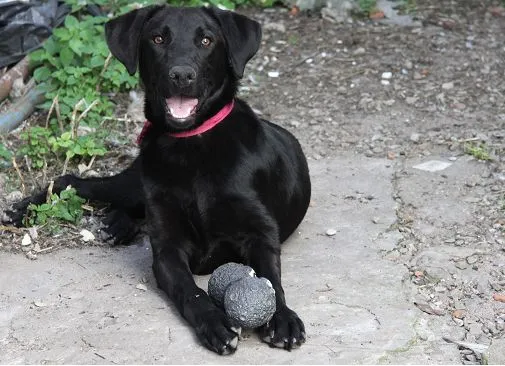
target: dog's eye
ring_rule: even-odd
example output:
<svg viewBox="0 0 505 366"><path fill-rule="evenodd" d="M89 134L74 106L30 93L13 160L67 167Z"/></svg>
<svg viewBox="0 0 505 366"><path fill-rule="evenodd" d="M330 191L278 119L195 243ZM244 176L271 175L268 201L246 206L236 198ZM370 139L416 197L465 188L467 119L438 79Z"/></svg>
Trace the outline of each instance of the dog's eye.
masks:
<svg viewBox="0 0 505 366"><path fill-rule="evenodd" d="M163 37L158 35L153 37L153 42L156 44L162 44L164 41Z"/></svg>
<svg viewBox="0 0 505 366"><path fill-rule="evenodd" d="M205 37L203 38L202 38L201 42L202 46L207 47L209 47L211 45L212 41L209 37Z"/></svg>

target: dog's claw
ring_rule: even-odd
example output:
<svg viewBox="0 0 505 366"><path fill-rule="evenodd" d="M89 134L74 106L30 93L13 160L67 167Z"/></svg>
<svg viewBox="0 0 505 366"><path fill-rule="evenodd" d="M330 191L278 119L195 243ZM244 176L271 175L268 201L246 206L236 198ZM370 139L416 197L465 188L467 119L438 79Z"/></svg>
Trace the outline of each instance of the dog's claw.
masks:
<svg viewBox="0 0 505 366"><path fill-rule="evenodd" d="M266 324L262 330L264 335L263 335L262 340L267 343L272 347L278 348L282 348L289 351L300 346L305 340L305 332L303 323L293 311L286 307L276 313L270 322Z"/></svg>

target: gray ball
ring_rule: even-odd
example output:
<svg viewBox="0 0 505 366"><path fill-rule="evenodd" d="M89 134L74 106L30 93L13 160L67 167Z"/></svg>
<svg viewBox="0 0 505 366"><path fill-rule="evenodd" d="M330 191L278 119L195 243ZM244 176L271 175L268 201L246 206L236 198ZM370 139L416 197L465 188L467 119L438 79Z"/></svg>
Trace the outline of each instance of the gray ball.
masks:
<svg viewBox="0 0 505 366"><path fill-rule="evenodd" d="M246 277L231 284L225 292L224 301L225 312L232 321L245 328L256 328L261 326L268 322L273 316L276 310L276 303L275 292L269 280L265 278L251 277Z"/></svg>
<svg viewBox="0 0 505 366"><path fill-rule="evenodd" d="M222 265L213 271L208 283L208 293L217 305L223 307L223 300L226 290L232 283L245 277L255 277L255 271L250 267L242 264L230 262Z"/></svg>

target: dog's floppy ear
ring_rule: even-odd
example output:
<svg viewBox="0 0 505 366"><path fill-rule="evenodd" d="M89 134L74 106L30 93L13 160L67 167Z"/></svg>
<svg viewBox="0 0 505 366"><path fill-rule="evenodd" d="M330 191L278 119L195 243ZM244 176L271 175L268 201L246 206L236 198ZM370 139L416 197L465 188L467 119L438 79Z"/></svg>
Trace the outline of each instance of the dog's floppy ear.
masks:
<svg viewBox="0 0 505 366"><path fill-rule="evenodd" d="M160 6L149 6L144 8L136 9L109 21L105 25L105 35L108 46L111 52L119 61L125 65L129 73L132 75L136 72L138 60L138 53L140 37L144 24Z"/></svg>
<svg viewBox="0 0 505 366"><path fill-rule="evenodd" d="M242 78L246 64L255 54L259 48L261 40L261 28L259 23L245 16L229 11L221 10L212 6L211 8L203 8L207 11L218 21L227 44L228 52L228 56L234 73L237 78Z"/></svg>

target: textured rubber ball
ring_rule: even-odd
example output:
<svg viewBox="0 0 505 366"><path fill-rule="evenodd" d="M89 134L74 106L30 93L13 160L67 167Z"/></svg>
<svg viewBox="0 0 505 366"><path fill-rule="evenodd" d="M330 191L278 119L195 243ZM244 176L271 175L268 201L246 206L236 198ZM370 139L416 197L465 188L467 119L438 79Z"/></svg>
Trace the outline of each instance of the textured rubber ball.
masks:
<svg viewBox="0 0 505 366"><path fill-rule="evenodd" d="M227 316L235 323L245 328L257 328L267 323L273 316L276 310L276 305L275 292L269 280L265 278L251 277L245 277L242 279L234 282L227 288L224 298L224 306Z"/></svg>
<svg viewBox="0 0 505 366"><path fill-rule="evenodd" d="M226 290L232 283L245 277L256 277L255 271L250 267L242 264L230 262L222 265L213 271L208 283L208 294L218 306L223 307L223 300Z"/></svg>

